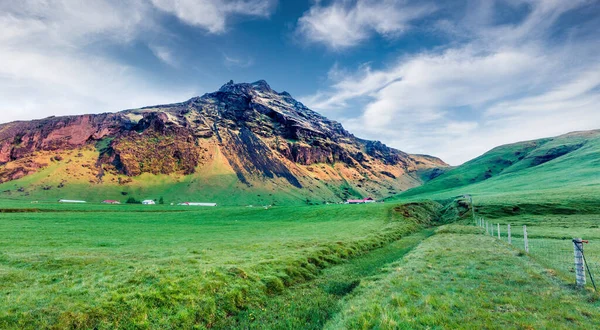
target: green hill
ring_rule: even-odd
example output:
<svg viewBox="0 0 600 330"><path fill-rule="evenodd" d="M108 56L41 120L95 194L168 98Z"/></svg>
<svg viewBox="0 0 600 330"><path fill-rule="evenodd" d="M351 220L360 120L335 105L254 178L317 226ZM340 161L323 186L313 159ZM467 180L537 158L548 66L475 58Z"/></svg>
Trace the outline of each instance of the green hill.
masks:
<svg viewBox="0 0 600 330"><path fill-rule="evenodd" d="M441 199L468 193L485 200L498 199L517 202L524 198L531 202L537 200L548 202L564 200L598 200L600 195L600 129L591 131L574 132L556 137L516 143L502 146L493 149L483 155L440 175L422 186L414 188L391 199L405 199L428 198Z"/></svg>

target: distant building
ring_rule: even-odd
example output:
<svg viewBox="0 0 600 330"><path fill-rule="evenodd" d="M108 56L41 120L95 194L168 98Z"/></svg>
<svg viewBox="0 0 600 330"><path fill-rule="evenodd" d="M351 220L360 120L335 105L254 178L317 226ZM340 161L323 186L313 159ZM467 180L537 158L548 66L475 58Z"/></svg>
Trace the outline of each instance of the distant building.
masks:
<svg viewBox="0 0 600 330"><path fill-rule="evenodd" d="M106 200L101 203L106 204L113 204L111 205L122 204L119 201L113 200Z"/></svg>
<svg viewBox="0 0 600 330"><path fill-rule="evenodd" d="M62 203L78 203L80 204L87 203L86 201L78 200L70 200L62 199L57 202Z"/></svg>
<svg viewBox="0 0 600 330"><path fill-rule="evenodd" d="M213 207L217 206L217 203L207 203L189 202L182 202L184 203L180 203L177 205L184 206L196 206L209 207Z"/></svg>
<svg viewBox="0 0 600 330"><path fill-rule="evenodd" d="M346 204L360 204L371 203L375 203L375 201L373 198L369 197L359 200L347 200Z"/></svg>
<svg viewBox="0 0 600 330"><path fill-rule="evenodd" d="M155 201L151 200L146 200L142 201L142 204L145 205L154 205L156 204Z"/></svg>

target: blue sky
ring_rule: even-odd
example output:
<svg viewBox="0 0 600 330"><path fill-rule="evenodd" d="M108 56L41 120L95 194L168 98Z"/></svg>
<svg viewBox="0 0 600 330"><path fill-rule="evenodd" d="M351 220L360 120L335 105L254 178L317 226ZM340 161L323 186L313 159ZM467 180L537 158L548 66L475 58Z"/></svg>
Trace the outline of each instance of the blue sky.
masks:
<svg viewBox="0 0 600 330"><path fill-rule="evenodd" d="M265 78L276 91L287 91L313 109L344 124L347 129L360 137L380 140L389 145L408 152L437 155L451 164L459 164L501 144L565 133L569 131L600 128L600 2L596 0L490 0L486 1L332 0L327 1L277 0L24 0L0 1L0 122L40 118L52 115L109 112L155 104L175 102L216 90L227 81L250 82Z"/></svg>

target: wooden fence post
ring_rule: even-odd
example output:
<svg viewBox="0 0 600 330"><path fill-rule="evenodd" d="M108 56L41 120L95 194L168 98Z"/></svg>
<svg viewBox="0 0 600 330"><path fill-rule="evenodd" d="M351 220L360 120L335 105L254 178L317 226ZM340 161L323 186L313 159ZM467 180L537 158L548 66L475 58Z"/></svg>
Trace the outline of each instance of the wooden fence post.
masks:
<svg viewBox="0 0 600 330"><path fill-rule="evenodd" d="M574 250L574 260L575 264L576 282L577 286L581 287L585 286L586 282L583 254L583 242L581 238L573 238Z"/></svg>
<svg viewBox="0 0 600 330"><path fill-rule="evenodd" d="M498 222L497 227L497 231L499 241L501 238L500 228L500 224Z"/></svg>
<svg viewBox="0 0 600 330"><path fill-rule="evenodd" d="M524 246L526 253L529 253L529 247L528 243L527 230L526 225L523 226L524 234Z"/></svg>
<svg viewBox="0 0 600 330"><path fill-rule="evenodd" d="M508 223L507 227L508 243L511 244L512 244L511 237L511 225L509 224Z"/></svg>

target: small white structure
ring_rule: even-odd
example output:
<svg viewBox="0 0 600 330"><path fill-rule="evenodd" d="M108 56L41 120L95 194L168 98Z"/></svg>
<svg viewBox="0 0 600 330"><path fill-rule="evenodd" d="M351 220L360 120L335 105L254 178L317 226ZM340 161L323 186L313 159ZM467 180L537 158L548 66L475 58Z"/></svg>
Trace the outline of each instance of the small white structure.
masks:
<svg viewBox="0 0 600 330"><path fill-rule="evenodd" d="M145 205L154 205L156 204L155 201L151 200L146 200L142 201L142 204Z"/></svg>
<svg viewBox="0 0 600 330"><path fill-rule="evenodd" d="M180 203L177 205L184 206L194 206L211 207L216 207L217 205L217 203L207 203L189 202L182 202L184 203Z"/></svg>
<svg viewBox="0 0 600 330"><path fill-rule="evenodd" d="M62 203L76 203L80 204L87 203L86 201L78 200L70 200L62 199L57 202Z"/></svg>
<svg viewBox="0 0 600 330"><path fill-rule="evenodd" d="M347 200L345 204L360 204L373 203L377 202L373 199L374 198L369 197L359 200Z"/></svg>

